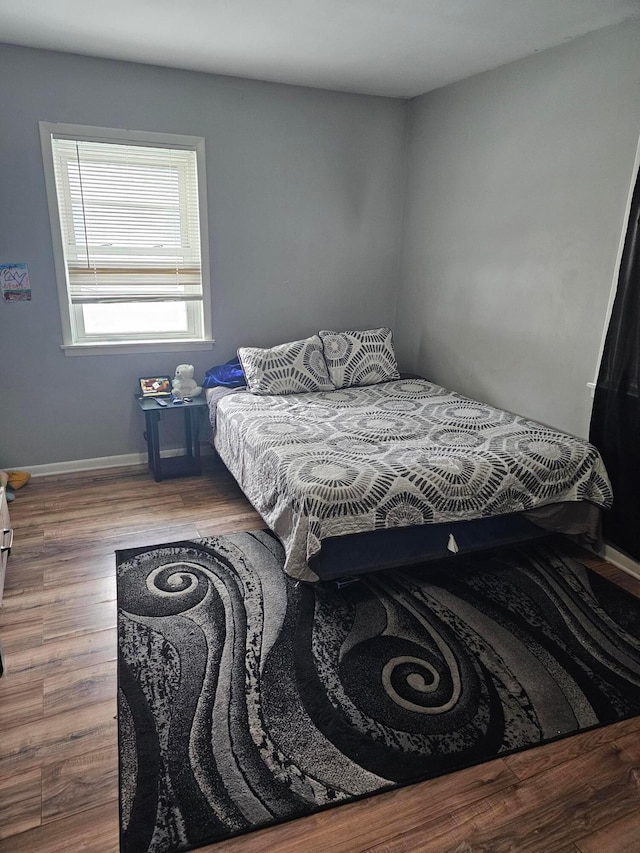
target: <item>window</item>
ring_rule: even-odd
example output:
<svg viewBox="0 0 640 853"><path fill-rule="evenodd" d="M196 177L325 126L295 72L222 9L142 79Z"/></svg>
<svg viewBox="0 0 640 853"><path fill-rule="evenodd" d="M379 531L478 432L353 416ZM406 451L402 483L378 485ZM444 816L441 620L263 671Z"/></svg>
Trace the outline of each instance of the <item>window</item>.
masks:
<svg viewBox="0 0 640 853"><path fill-rule="evenodd" d="M200 344L211 345L204 163L204 140L198 138L40 123L57 273L65 349L89 352L144 347L154 349L195 349Z"/></svg>

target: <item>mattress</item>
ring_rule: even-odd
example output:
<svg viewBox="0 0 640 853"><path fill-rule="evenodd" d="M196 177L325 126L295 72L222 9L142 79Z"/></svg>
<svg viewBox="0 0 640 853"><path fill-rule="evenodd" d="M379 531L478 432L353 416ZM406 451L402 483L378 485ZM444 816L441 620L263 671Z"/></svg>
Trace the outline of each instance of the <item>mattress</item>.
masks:
<svg viewBox="0 0 640 853"><path fill-rule="evenodd" d="M465 521L511 514L561 502L587 501L598 507L608 508L613 500L610 485L600 454L589 442L463 396L422 379L403 379L365 387L278 396L257 396L237 389L230 395L212 395L210 405L215 424L214 444L219 454L255 508L281 540L286 554L285 571L294 578L314 582L319 578L309 564L326 539L379 530Z"/></svg>

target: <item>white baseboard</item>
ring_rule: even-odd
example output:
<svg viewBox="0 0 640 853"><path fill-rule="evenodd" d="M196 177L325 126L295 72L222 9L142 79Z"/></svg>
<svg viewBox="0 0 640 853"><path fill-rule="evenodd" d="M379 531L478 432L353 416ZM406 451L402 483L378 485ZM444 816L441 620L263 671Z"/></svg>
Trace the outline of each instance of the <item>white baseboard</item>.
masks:
<svg viewBox="0 0 640 853"><path fill-rule="evenodd" d="M605 544L603 548L597 553L613 565L640 580L640 563L609 545Z"/></svg>
<svg viewBox="0 0 640 853"><path fill-rule="evenodd" d="M40 477L53 475L143 464L147 464L147 452L110 456L35 465L17 466L8 468L8 470L15 470L26 471L33 477ZM180 455L184 453L183 449L178 448L161 451L161 457L171 457ZM211 452L209 444L201 446L201 456L208 456Z"/></svg>

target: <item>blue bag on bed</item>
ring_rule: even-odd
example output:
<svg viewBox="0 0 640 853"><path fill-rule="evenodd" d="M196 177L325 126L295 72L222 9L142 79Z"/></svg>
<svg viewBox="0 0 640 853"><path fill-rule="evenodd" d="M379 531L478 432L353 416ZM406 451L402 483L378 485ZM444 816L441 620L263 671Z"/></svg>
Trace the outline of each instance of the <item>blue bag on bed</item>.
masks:
<svg viewBox="0 0 640 853"><path fill-rule="evenodd" d="M205 388L221 386L231 388L239 387L246 385L246 380L239 360L237 356L222 365L216 365L206 372L205 378L201 385Z"/></svg>

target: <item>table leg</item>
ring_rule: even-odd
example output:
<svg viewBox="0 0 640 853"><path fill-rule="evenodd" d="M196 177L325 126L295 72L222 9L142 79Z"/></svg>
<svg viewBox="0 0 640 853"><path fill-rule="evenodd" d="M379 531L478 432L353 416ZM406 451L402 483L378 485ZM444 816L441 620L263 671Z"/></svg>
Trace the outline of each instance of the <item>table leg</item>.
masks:
<svg viewBox="0 0 640 853"><path fill-rule="evenodd" d="M200 473L200 443L199 439L200 429L200 408L193 411L193 416L195 420L193 427L194 456L197 461L198 473Z"/></svg>
<svg viewBox="0 0 640 853"><path fill-rule="evenodd" d="M152 440L151 429L152 431L152 423L149 411L144 411L145 419L145 427L144 438L147 446L148 466L149 470L153 471L153 463Z"/></svg>
<svg viewBox="0 0 640 853"><path fill-rule="evenodd" d="M147 443L149 462L149 466L153 473L156 481L161 481L159 438L158 426L160 418L159 412L151 411L146 411L145 414L147 426Z"/></svg>
<svg viewBox="0 0 640 853"><path fill-rule="evenodd" d="M185 408L184 413L185 440L186 454L190 462L193 463L192 467L195 473L200 474L199 420L199 409L193 408Z"/></svg>
<svg viewBox="0 0 640 853"><path fill-rule="evenodd" d="M192 408L184 408L185 443L186 453L189 459L193 459L193 443L192 420Z"/></svg>

